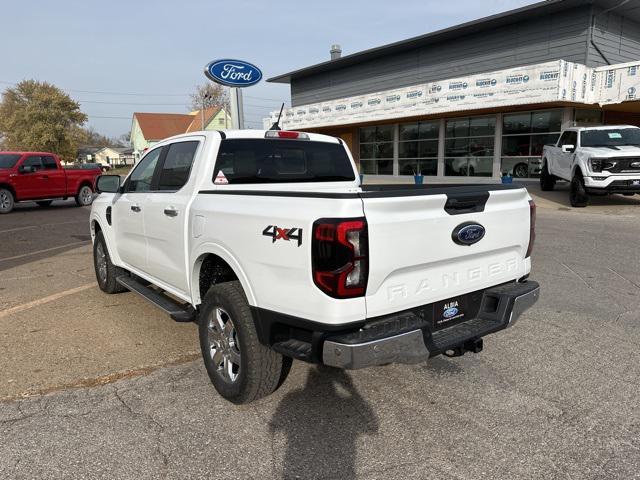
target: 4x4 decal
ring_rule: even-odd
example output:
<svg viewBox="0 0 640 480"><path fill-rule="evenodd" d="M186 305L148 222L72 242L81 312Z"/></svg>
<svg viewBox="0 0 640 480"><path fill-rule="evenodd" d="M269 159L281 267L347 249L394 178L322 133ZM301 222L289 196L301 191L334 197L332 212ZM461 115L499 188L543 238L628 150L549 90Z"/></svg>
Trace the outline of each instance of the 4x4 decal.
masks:
<svg viewBox="0 0 640 480"><path fill-rule="evenodd" d="M298 246L299 248L302 244L302 228L280 228L273 225L269 225L263 230L262 235L272 238L272 243L274 243L278 240L283 240L288 241L293 240L297 240Z"/></svg>

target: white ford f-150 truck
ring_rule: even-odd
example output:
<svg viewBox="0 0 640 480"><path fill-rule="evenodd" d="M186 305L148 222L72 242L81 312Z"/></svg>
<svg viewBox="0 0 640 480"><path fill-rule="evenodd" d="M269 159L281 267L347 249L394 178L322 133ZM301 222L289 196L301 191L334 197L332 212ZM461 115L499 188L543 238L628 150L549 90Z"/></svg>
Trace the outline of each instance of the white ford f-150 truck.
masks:
<svg viewBox="0 0 640 480"><path fill-rule="evenodd" d="M539 284L528 279L534 236L535 207L526 189L516 185L417 185L361 186L357 168L342 140L318 134L275 130L188 133L167 139L151 148L122 183L120 176L101 175L90 219L96 275L100 288L108 294L130 289L162 308L176 321L197 321L204 363L214 386L221 395L234 403L246 403L272 393L286 378L293 358L349 369L392 363L416 363L440 354L453 356L482 351L482 337L512 325L539 297Z"/></svg>
<svg viewBox="0 0 640 480"><path fill-rule="evenodd" d="M555 145L544 146L542 157L542 168L540 180L541 190L552 191L558 178L570 182L570 202L573 207L585 207L588 203L589 195L604 195L617 193L627 195L640 194L640 128L633 126L600 126L598 127L572 127L564 131Z"/></svg>

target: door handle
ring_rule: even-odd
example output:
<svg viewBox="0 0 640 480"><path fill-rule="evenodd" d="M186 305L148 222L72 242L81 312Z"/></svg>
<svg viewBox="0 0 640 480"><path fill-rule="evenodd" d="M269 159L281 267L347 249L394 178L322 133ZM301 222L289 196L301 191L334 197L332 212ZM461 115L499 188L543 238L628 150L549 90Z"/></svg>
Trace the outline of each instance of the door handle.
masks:
<svg viewBox="0 0 640 480"><path fill-rule="evenodd" d="M47 175L43 175L42 178L45 179L49 179L49 176Z"/></svg>
<svg viewBox="0 0 640 480"><path fill-rule="evenodd" d="M135 204L130 206L131 210L135 212L139 212L141 211L141 207L139 205Z"/></svg>
<svg viewBox="0 0 640 480"><path fill-rule="evenodd" d="M173 207L168 207L164 209L164 214L167 216L171 217L175 217L179 214L178 210Z"/></svg>

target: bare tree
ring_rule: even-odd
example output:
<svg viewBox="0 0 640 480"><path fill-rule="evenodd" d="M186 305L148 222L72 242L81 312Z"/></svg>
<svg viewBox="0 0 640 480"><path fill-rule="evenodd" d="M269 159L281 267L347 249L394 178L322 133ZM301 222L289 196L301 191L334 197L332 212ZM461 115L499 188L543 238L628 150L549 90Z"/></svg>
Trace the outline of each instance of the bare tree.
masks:
<svg viewBox="0 0 640 480"><path fill-rule="evenodd" d="M222 106L228 113L229 109L229 99L227 90L221 85L209 82L204 84L196 86L194 91L190 96L191 99L190 110L200 110L204 107L207 108L215 106Z"/></svg>

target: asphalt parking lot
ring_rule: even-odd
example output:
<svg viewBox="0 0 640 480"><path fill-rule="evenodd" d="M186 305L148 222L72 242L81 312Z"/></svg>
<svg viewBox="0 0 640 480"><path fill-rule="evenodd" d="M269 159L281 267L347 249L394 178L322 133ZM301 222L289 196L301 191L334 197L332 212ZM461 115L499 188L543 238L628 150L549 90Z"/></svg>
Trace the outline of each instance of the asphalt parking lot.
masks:
<svg viewBox="0 0 640 480"><path fill-rule="evenodd" d="M0 220L0 478L286 478L368 479L443 478L524 478L640 479L640 268L640 197L597 198L587 209L570 209L566 185L557 192L541 192L531 187L539 207L537 236L532 277L542 284L541 301L512 328L486 338L483 353L450 359L442 356L419 366L392 365L345 373L296 362L286 383L273 396L248 406L233 406L217 396L200 361L195 324L178 324L133 294L103 295L95 284L87 226L89 210L62 201L45 210L26 205Z"/></svg>

